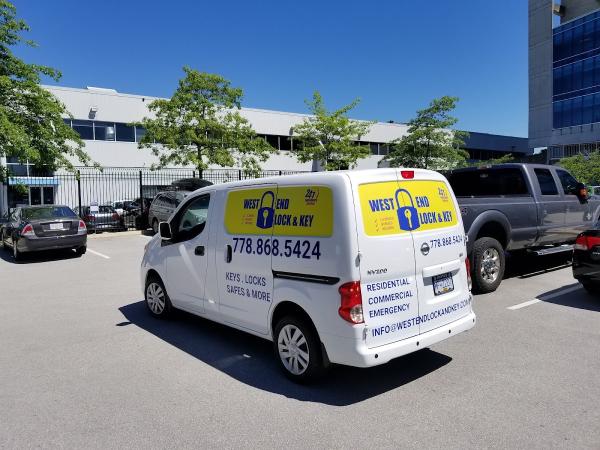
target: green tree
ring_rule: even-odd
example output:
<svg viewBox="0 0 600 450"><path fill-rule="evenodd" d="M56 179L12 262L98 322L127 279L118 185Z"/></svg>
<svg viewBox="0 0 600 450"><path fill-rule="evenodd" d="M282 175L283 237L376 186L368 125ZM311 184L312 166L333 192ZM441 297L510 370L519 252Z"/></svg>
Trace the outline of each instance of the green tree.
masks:
<svg viewBox="0 0 600 450"><path fill-rule="evenodd" d="M461 148L468 133L450 129L459 121L449 114L455 109L458 98L445 96L438 99L434 99L427 108L417 111L417 115L408 124L408 134L392 142L390 152L386 157L392 167L410 167L436 169L450 169L465 165L469 153Z"/></svg>
<svg viewBox="0 0 600 450"><path fill-rule="evenodd" d="M569 171L578 181L588 185L596 185L600 184L600 152L592 152L586 156L580 154L575 156L563 158L559 161L559 165Z"/></svg>
<svg viewBox="0 0 600 450"><path fill-rule="evenodd" d="M139 124L146 128L146 133L139 143L139 148L150 148L159 159L158 167L164 167L170 164L181 165L192 165L200 170L205 169L210 165L229 167L237 166L252 172L260 171L260 163L266 161L270 155L277 151L263 139L258 138L248 121L239 114L243 93L241 89L232 87L229 81L218 75L204 73L184 66L185 77L179 81L178 88L170 99L161 99L153 101L148 108L156 117L144 118Z"/></svg>
<svg viewBox="0 0 600 450"><path fill-rule="evenodd" d="M358 121L349 119L346 115L359 103L359 99L355 99L352 103L332 112L327 111L322 97L319 92L315 90L312 101L305 101L312 115L300 124L293 127L293 135L294 143L299 143L298 148L294 145L294 153L298 160L303 163L318 160L324 169L331 170L349 169L355 167L358 160L371 154L369 145L362 145L357 143L358 139L368 133L373 122Z"/></svg>
<svg viewBox="0 0 600 450"><path fill-rule="evenodd" d="M52 170L62 167L73 169L72 161L76 160L85 165L90 163L90 159L83 149L84 145L77 133L64 123L63 116L69 115L62 103L40 85L41 79L45 76L58 82L61 76L60 72L50 67L26 63L14 55L11 48L21 44L34 47L35 43L21 36L30 29L23 20L16 18L16 8L10 3L4 0L0 0L0 156L13 158L22 163L28 162ZM0 177L5 177L5 169L0 167Z"/></svg>

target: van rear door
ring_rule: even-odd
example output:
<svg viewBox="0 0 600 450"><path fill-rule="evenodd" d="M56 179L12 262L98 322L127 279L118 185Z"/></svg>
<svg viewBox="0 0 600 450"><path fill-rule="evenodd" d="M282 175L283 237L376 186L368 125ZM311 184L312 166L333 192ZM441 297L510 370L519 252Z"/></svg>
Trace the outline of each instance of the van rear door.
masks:
<svg viewBox="0 0 600 450"><path fill-rule="evenodd" d="M356 213L363 312L366 328L366 343L369 349L418 335L420 327L416 319L419 315L419 306L415 276L415 260L413 238L408 226L401 229L398 213L402 214L402 225L410 224L409 213L405 209L404 199L399 191L400 187L396 171L392 170L356 172L351 175Z"/></svg>
<svg viewBox="0 0 600 450"><path fill-rule="evenodd" d="M471 297L468 288L467 274L465 260L467 252L464 228L455 197L446 179L438 173L424 170L399 171L399 184L405 203L411 204L410 211L418 217L412 224L412 234L415 248L416 280L419 300L420 326L420 333L424 333L447 324L464 316L471 312ZM412 179L402 178L403 173Z"/></svg>

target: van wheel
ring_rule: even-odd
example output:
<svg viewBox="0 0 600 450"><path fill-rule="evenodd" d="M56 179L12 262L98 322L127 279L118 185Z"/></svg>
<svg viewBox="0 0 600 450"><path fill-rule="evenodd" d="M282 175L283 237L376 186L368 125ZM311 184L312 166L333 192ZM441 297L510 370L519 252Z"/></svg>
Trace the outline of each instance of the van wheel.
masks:
<svg viewBox="0 0 600 450"><path fill-rule="evenodd" d="M502 281L505 269L505 256L503 247L495 238L485 237L476 240L473 247L472 258L472 273L473 291L476 293L487 293L495 291Z"/></svg>
<svg viewBox="0 0 600 450"><path fill-rule="evenodd" d="M159 231L159 223L157 219L155 217L152 222L152 228L153 234L157 234Z"/></svg>
<svg viewBox="0 0 600 450"><path fill-rule="evenodd" d="M163 283L158 277L148 277L145 289L145 298L148 309L153 316L159 318L165 318L171 315L172 310L172 306Z"/></svg>
<svg viewBox="0 0 600 450"><path fill-rule="evenodd" d="M278 360L283 371L286 376L293 381L299 383L305 383L313 381L321 376L324 372L324 368L319 339L314 327L302 320L292 316L286 316L279 321L276 326L274 336L274 345Z"/></svg>

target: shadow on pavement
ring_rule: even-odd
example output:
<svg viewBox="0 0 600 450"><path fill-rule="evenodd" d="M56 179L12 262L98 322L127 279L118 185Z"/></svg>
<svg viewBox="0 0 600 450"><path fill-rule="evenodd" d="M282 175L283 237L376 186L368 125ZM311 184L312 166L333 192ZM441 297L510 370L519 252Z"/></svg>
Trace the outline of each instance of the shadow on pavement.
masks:
<svg viewBox="0 0 600 450"><path fill-rule="evenodd" d="M547 292L537 297L544 302L549 303L593 311L600 312L600 294L592 294L583 289L579 283L575 282L575 283L556 289ZM561 294L561 291L577 287L581 287L581 289Z"/></svg>
<svg viewBox="0 0 600 450"><path fill-rule="evenodd" d="M307 386L297 385L286 379L280 371L270 342L196 316L178 311L173 320L158 320L148 314L144 301L140 301L119 308L127 320L170 344L241 382L260 389L303 401L315 402L337 406L347 406L379 395L402 386L439 369L450 362L452 358L434 351L427 349L396 359L385 365L367 369L361 369L334 365L327 376L315 384ZM125 326L127 322L121 322L116 326Z"/></svg>
<svg viewBox="0 0 600 450"><path fill-rule="evenodd" d="M504 279L516 277L523 279L550 272L563 269L571 266L572 252L567 252L543 256L538 256L533 254L529 254L524 252L515 252L510 254L506 261L506 269Z"/></svg>
<svg viewBox="0 0 600 450"><path fill-rule="evenodd" d="M60 260L70 259L80 257L74 251L69 249L63 250L51 250L21 254L19 261L14 260L11 248L9 246L8 250L3 250L0 246L0 259L13 264L30 264L41 263Z"/></svg>

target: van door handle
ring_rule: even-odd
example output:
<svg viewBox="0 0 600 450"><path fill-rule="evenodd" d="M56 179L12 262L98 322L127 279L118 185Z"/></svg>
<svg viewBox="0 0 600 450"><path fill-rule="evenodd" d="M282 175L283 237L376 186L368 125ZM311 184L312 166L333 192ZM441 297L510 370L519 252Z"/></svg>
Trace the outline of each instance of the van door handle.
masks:
<svg viewBox="0 0 600 450"><path fill-rule="evenodd" d="M226 244L226 252L225 259L226 263L230 263L232 260L232 246L228 244L227 246Z"/></svg>
<svg viewBox="0 0 600 450"><path fill-rule="evenodd" d="M204 256L205 252L205 247L203 246L197 246L194 251L195 255L200 256Z"/></svg>

